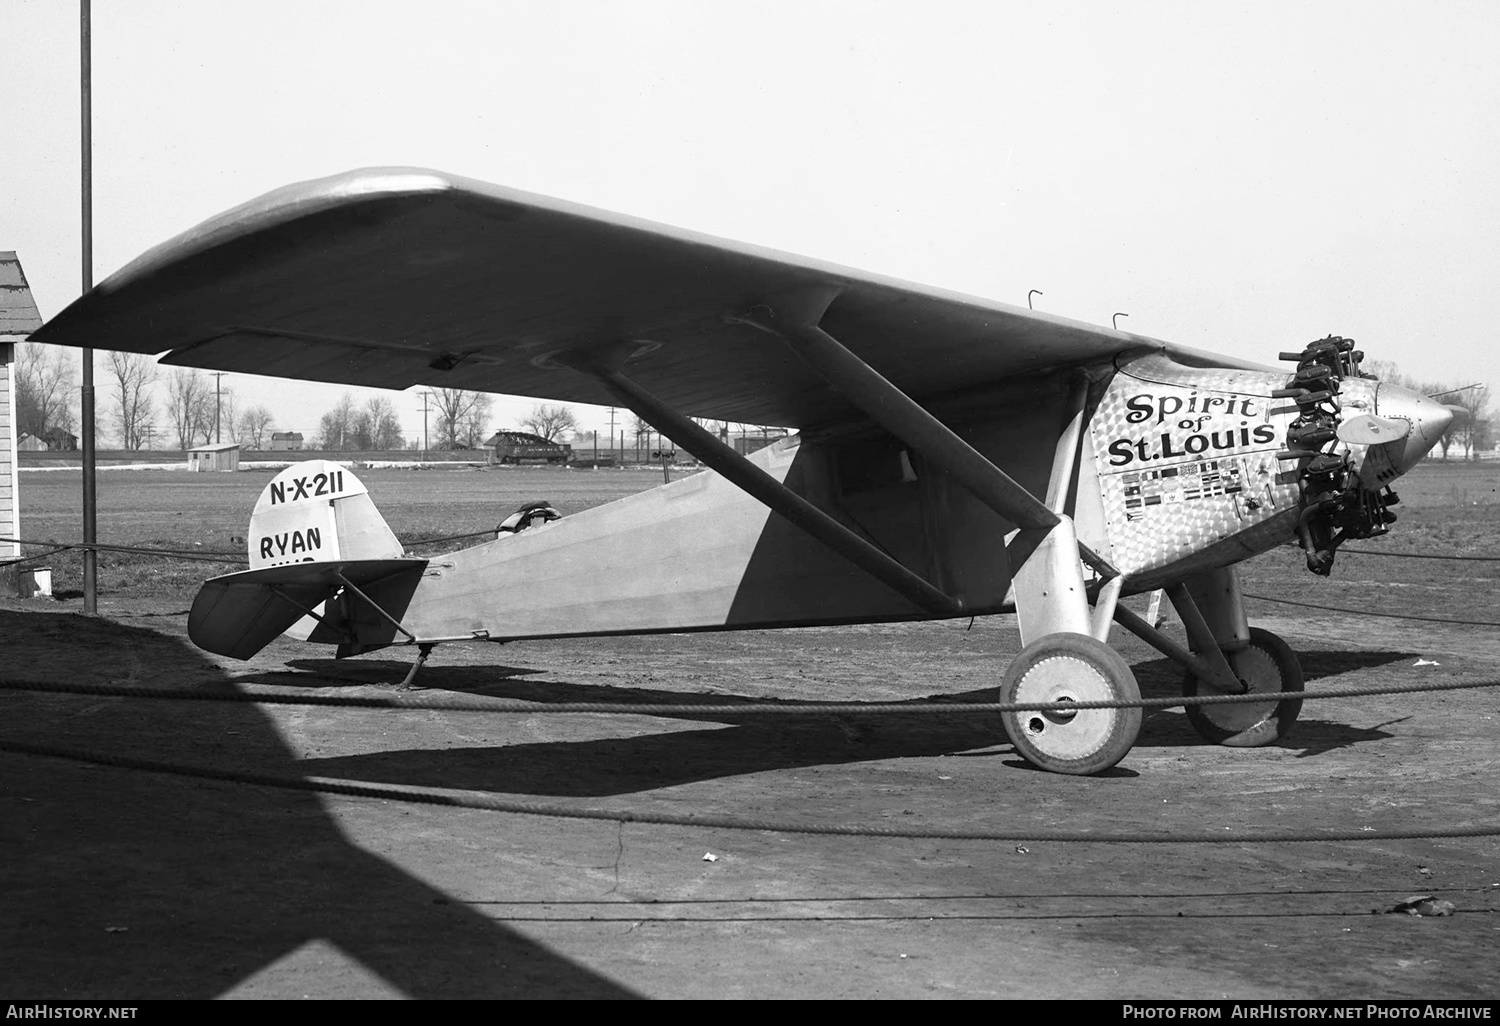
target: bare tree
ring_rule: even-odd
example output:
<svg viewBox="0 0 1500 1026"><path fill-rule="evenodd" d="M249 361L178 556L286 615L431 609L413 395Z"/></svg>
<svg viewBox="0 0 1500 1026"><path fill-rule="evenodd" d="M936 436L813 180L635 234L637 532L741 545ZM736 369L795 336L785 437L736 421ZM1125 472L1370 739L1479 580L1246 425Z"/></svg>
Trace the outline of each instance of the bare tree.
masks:
<svg viewBox="0 0 1500 1026"><path fill-rule="evenodd" d="M631 423L633 428L634 442L637 460L642 459L642 450L650 445L650 438L655 429L648 421L638 415L633 415Z"/></svg>
<svg viewBox="0 0 1500 1026"><path fill-rule="evenodd" d="M1488 439L1488 419L1486 414L1491 398L1489 386L1480 384L1474 387L1461 389L1447 395L1440 395L1440 401L1460 407L1468 413L1468 419L1452 432L1465 448L1466 458L1477 460L1481 445Z"/></svg>
<svg viewBox="0 0 1500 1026"><path fill-rule="evenodd" d="M16 346L13 370L18 435L25 433L40 437L53 428L71 430L73 423L72 401L76 380L76 368L67 351L36 343L21 343Z"/></svg>
<svg viewBox="0 0 1500 1026"><path fill-rule="evenodd" d="M351 393L345 392L333 409L323 415L320 421L318 447L325 450L336 451L350 450L357 447L357 412L355 402Z"/></svg>
<svg viewBox="0 0 1500 1026"><path fill-rule="evenodd" d="M471 449L481 447L488 433L488 425L492 416L493 398L488 394L481 393L476 401L464 418L461 427L460 440Z"/></svg>
<svg viewBox="0 0 1500 1026"><path fill-rule="evenodd" d="M1471 436L1473 447L1473 458L1477 460L1480 452L1487 451L1495 447L1495 414L1488 411L1475 419L1470 427Z"/></svg>
<svg viewBox="0 0 1500 1026"><path fill-rule="evenodd" d="M238 436L242 444L252 449L263 449L269 440L269 436L274 429L274 421L272 413L265 406L253 406L245 411L240 417L238 423Z"/></svg>
<svg viewBox="0 0 1500 1026"><path fill-rule="evenodd" d="M695 418L691 419L722 442L728 444L730 429L730 423L726 421L712 418Z"/></svg>
<svg viewBox="0 0 1500 1026"><path fill-rule="evenodd" d="M200 434L212 437L215 400L207 376L198 368L174 368L167 378L167 412L182 449L190 449Z"/></svg>
<svg viewBox="0 0 1500 1026"><path fill-rule="evenodd" d="M150 358L143 355L111 350L107 355L110 371L114 379L117 420L122 448L139 451L154 428L155 408L150 388L158 376L158 367Z"/></svg>
<svg viewBox="0 0 1500 1026"><path fill-rule="evenodd" d="M358 409L353 412L350 418L345 448L363 451L368 451L373 448L373 420L369 412L364 409Z"/></svg>
<svg viewBox="0 0 1500 1026"><path fill-rule="evenodd" d="M383 396L377 396L368 400L361 414L365 421L363 428L368 436L368 448L376 450L394 450L403 448L404 443L401 425L392 400Z"/></svg>
<svg viewBox="0 0 1500 1026"><path fill-rule="evenodd" d="M565 405L537 404L527 416L520 421L521 426L548 441L555 441L567 432L577 430L578 420L574 412Z"/></svg>
<svg viewBox="0 0 1500 1026"><path fill-rule="evenodd" d="M237 397L233 389L226 388L217 393L214 403L213 421L208 427L213 431L212 440L217 443L222 440L222 436L226 429L231 441L235 441L235 426L238 422ZM210 440L206 434L205 441Z"/></svg>
<svg viewBox="0 0 1500 1026"><path fill-rule="evenodd" d="M1405 374L1394 361L1386 359L1368 359L1361 364L1361 370L1367 375L1381 381L1416 390L1421 390L1416 380L1409 375Z"/></svg>
<svg viewBox="0 0 1500 1026"><path fill-rule="evenodd" d="M440 446L453 448L461 444L474 444L469 438L477 433L482 438L484 424L489 418L493 400L488 394L447 388L434 388L430 394L438 415Z"/></svg>
<svg viewBox="0 0 1500 1026"><path fill-rule="evenodd" d="M201 444L216 444L222 442L227 431L230 442L236 441L236 426L239 420L236 395L233 389L221 387L216 383L205 383L205 392L195 427L195 434L201 437Z"/></svg>

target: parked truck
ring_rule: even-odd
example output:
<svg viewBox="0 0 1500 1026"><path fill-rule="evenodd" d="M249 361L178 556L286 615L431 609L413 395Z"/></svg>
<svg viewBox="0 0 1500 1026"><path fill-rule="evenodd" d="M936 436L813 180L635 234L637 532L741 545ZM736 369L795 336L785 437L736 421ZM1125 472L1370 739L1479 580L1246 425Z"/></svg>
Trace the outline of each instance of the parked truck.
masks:
<svg viewBox="0 0 1500 1026"><path fill-rule="evenodd" d="M572 454L572 446L565 444L552 442L534 434L516 431L498 431L492 440L496 462L503 464L514 463L518 464L527 461L542 461L553 464L561 464L569 461Z"/></svg>

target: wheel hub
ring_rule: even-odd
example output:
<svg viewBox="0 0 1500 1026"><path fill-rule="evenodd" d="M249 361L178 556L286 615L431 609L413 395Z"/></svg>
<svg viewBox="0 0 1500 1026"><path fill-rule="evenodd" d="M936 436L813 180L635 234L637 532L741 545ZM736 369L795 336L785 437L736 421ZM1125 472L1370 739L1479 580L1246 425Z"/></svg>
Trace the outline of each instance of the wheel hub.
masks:
<svg viewBox="0 0 1500 1026"><path fill-rule="evenodd" d="M1140 711L1137 707L1081 709L1068 706L1097 701L1133 702L1139 698L1139 689L1127 662L1105 644L1086 634L1059 632L1030 642L1009 666L1000 689L1001 703L1056 703L1059 708L1002 714L1001 718L1010 741L1020 755L1037 768L1076 775L1101 773L1116 765L1131 749L1140 728Z"/></svg>
<svg viewBox="0 0 1500 1026"><path fill-rule="evenodd" d="M1109 739L1115 709L1089 710L1044 710L1024 714L1023 724L1028 738L1041 749L1061 758L1076 758L1096 752ZM1072 702L1108 700L1115 697L1109 684L1094 666L1084 660L1065 656L1055 656L1036 663L1024 676L1015 694L1016 702Z"/></svg>
<svg viewBox="0 0 1500 1026"><path fill-rule="evenodd" d="M1268 654L1254 647L1248 647L1230 655L1230 659L1241 686L1239 694L1280 694L1283 689L1280 672ZM1247 729L1271 716L1276 708L1276 701L1264 703L1229 703L1202 707L1206 716L1226 729L1237 730Z"/></svg>

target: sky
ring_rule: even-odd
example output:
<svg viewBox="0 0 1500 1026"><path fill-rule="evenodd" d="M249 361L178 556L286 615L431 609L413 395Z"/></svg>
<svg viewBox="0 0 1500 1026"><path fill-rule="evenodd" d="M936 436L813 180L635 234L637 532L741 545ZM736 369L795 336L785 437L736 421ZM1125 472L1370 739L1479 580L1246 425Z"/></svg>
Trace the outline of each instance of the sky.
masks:
<svg viewBox="0 0 1500 1026"><path fill-rule="evenodd" d="M1178 343L1266 363L1332 332L1425 381L1500 385L1500 348L1494 339L1500 292L1500 5L1492 2L961 2L521 2L273 0L98 0L92 6L95 281L149 248L217 213L285 184L370 165L424 166L1022 306L1033 288L1038 309L1107 325ZM0 0L0 47L5 69L0 116L0 248L18 251L44 319L80 295L78 5L60 0ZM266 404L280 429L311 433L345 388L230 374L240 407ZM391 396L410 436L421 432L421 400L414 391ZM494 427L515 426L535 401L497 397ZM580 406L583 427L606 430L608 411ZM102 419L112 404L103 370L97 372Z"/></svg>

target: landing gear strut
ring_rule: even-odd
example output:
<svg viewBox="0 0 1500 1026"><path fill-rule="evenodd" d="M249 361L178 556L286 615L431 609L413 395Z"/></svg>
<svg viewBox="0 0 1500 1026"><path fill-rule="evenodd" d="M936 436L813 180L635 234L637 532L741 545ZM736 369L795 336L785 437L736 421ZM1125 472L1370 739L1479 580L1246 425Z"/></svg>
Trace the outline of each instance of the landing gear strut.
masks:
<svg viewBox="0 0 1500 1026"><path fill-rule="evenodd" d="M1304 679L1296 655L1280 638L1264 629L1249 627L1237 572L1232 568L1220 568L1199 575L1167 590L1188 632L1191 649L1215 668L1214 679L1189 667L1184 680L1184 694L1265 694L1269 696L1301 694ZM1197 731L1209 742L1236 747L1260 747L1287 736L1300 711L1301 699L1290 697L1261 703L1231 703L1187 706L1187 717Z"/></svg>
<svg viewBox="0 0 1500 1026"><path fill-rule="evenodd" d="M1288 735L1300 712L1302 703L1300 697L1305 682L1297 657L1283 640L1269 631L1251 627L1248 645L1227 655L1231 668L1249 693L1285 697L1262 703L1242 703L1187 706L1187 718L1201 736L1212 743L1233 747L1257 747L1270 744ZM1203 686L1195 674L1187 672L1182 690L1186 696L1218 692Z"/></svg>
<svg viewBox="0 0 1500 1026"><path fill-rule="evenodd" d="M1187 708L1187 717L1201 736L1213 743L1236 747L1265 746L1287 736L1300 712L1303 677L1296 655L1279 637L1262 629L1248 626L1237 574L1232 568L1222 568L1201 574L1166 589L1185 627L1191 652L1175 643L1154 626L1121 605L1113 611L1116 621L1186 669L1183 694L1266 695L1266 701L1195 705Z"/></svg>

